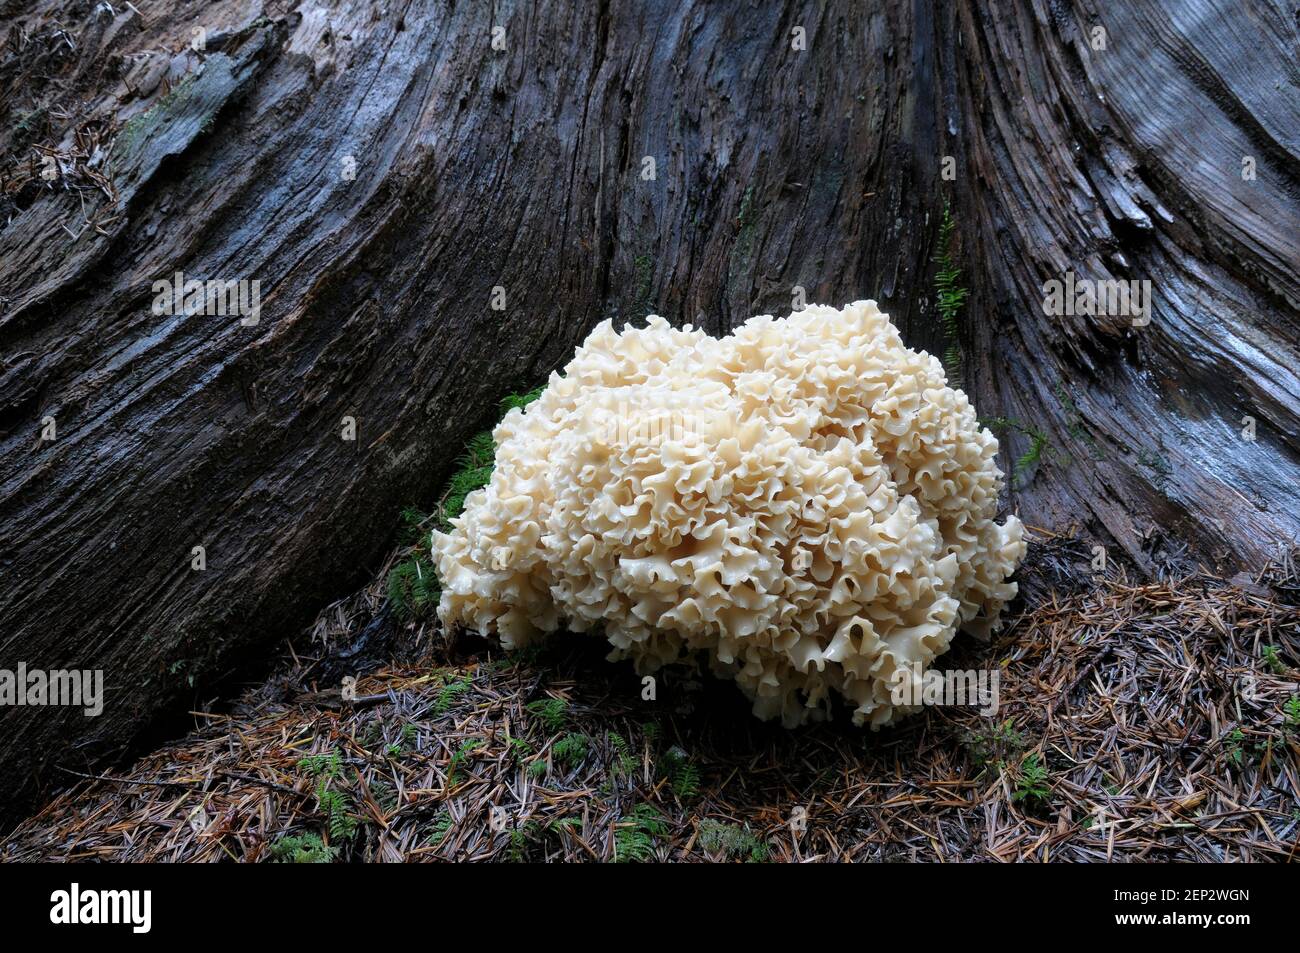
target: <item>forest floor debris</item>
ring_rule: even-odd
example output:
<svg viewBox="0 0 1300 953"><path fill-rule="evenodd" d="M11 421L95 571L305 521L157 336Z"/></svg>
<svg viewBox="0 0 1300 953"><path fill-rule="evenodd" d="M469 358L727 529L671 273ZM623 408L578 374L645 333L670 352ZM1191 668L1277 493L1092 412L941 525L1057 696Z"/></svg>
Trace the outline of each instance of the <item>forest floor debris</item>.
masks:
<svg viewBox="0 0 1300 953"><path fill-rule="evenodd" d="M988 645L963 637L941 666L1000 669L1001 711L987 718L972 708L934 707L877 734L853 728L844 720L793 731L755 721L732 687L682 669L661 675L657 701L642 701L642 685L627 665L605 663L599 638L564 637L543 648L503 656L480 640L448 642L437 628L394 623L386 608L382 581L321 613L311 637L289 651L283 669L224 714L199 714L195 732L138 760L127 770L81 779L0 842L0 860L142 861L730 860L735 861L1295 860L1300 854L1300 709L1297 684L1300 629L1295 561L1287 559L1256 579L1221 580L1204 574L1136 585L1119 574L1082 587L1063 584L1086 558L1059 537L1037 544L1027 592L1042 593ZM360 644L387 628L391 658L341 690L340 673L377 648Z"/></svg>

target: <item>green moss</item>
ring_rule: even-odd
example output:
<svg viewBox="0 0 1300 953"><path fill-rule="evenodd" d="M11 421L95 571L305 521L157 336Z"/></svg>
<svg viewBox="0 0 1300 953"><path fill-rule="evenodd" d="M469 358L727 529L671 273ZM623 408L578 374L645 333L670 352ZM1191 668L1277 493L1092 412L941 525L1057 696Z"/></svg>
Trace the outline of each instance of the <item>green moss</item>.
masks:
<svg viewBox="0 0 1300 953"><path fill-rule="evenodd" d="M751 862L765 862L770 855L771 845L754 835L747 825L731 824L707 818L699 826L699 844L706 853L720 855L729 860L744 859Z"/></svg>
<svg viewBox="0 0 1300 953"><path fill-rule="evenodd" d="M195 92L196 73L188 73L154 104L125 123L114 142L112 150L116 155L123 157L136 153L149 137L170 119L184 113ZM207 115L200 122L200 129L211 123L212 115Z"/></svg>
<svg viewBox="0 0 1300 953"><path fill-rule="evenodd" d="M1138 463L1150 470L1154 476L1153 485L1163 493L1167 487L1169 478L1172 474L1172 466L1164 456L1157 452L1143 449L1138 451L1136 456Z"/></svg>
<svg viewBox="0 0 1300 953"><path fill-rule="evenodd" d="M754 190L751 184L746 189L742 197L737 216L737 234L728 259L728 284L730 293L737 293L742 290L739 279L749 272L756 242L756 224L752 213Z"/></svg>
<svg viewBox="0 0 1300 953"><path fill-rule="evenodd" d="M633 287L634 291L633 316L638 317L644 317L655 310L651 296L654 266L653 260L649 254L641 254L634 261Z"/></svg>
<svg viewBox="0 0 1300 953"><path fill-rule="evenodd" d="M490 481L495 461L495 444L490 431L483 431L472 438L456 461L456 469L445 488L435 514L427 514L415 507L407 506L401 513L398 534L399 543L412 549L390 571L387 581L387 597L397 618L405 622L431 617L436 609L441 591L430 549L429 531L435 526L446 533L451 530L451 521L462 514L467 497ZM503 413L526 407L543 393L544 387L522 394L510 394L500 402Z"/></svg>

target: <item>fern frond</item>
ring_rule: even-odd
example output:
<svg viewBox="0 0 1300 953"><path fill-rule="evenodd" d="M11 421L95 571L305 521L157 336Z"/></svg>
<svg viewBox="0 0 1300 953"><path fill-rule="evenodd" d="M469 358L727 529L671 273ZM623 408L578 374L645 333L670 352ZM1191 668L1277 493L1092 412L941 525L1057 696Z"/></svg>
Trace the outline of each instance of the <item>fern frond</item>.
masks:
<svg viewBox="0 0 1300 953"><path fill-rule="evenodd" d="M685 801L698 796L700 788L700 774L698 768L692 764L686 752L678 747L673 747L663 755L662 770L669 783L670 788L679 799Z"/></svg>
<svg viewBox="0 0 1300 953"><path fill-rule="evenodd" d="M466 762L471 754L483 745L482 739L470 739L463 742L454 753L449 764L446 784L448 788L453 787L457 773L462 764Z"/></svg>
<svg viewBox="0 0 1300 953"><path fill-rule="evenodd" d="M633 777L641 764L633 754L627 741L620 734L609 732L608 739L615 756L613 767L613 772L616 776L625 777Z"/></svg>
<svg viewBox="0 0 1300 953"><path fill-rule="evenodd" d="M441 592L435 569L422 552L414 552L391 569L386 584L386 593L392 609L399 620L405 621L430 614L437 605Z"/></svg>
<svg viewBox="0 0 1300 953"><path fill-rule="evenodd" d="M937 253L933 259L938 265L935 277L936 305L940 323L945 339L943 362L950 386L963 387L963 360L960 347L958 315L970 292L960 285L961 271L952 258L952 241L955 225L949 204L945 203L940 223L937 244Z"/></svg>
<svg viewBox="0 0 1300 953"><path fill-rule="evenodd" d="M1031 446L1015 462L1013 470L1013 479L1022 485L1025 474L1034 466L1040 462L1044 449L1049 445L1045 434L1037 430L1026 431L1031 439Z"/></svg>
<svg viewBox="0 0 1300 953"><path fill-rule="evenodd" d="M578 733L569 733L553 745L552 753L556 761L569 766L575 766L581 763L588 755L590 744L590 740L587 735Z"/></svg>
<svg viewBox="0 0 1300 953"><path fill-rule="evenodd" d="M445 840L453 825L453 819L447 810L443 808L434 818L429 828L429 834L426 840L427 846L437 846Z"/></svg>
<svg viewBox="0 0 1300 953"><path fill-rule="evenodd" d="M524 708L531 714L535 715L550 733L554 733L563 729L566 719L565 712L568 704L565 700L556 698L547 698L528 703Z"/></svg>
<svg viewBox="0 0 1300 953"><path fill-rule="evenodd" d="M431 710L433 715L440 716L446 713L459 696L469 690L472 685L472 679L467 676L462 676L445 685L441 690L437 699Z"/></svg>
<svg viewBox="0 0 1300 953"><path fill-rule="evenodd" d="M406 507L400 512L398 537L400 544L406 546L413 546L419 544L426 536L424 525L430 519L429 515L415 507Z"/></svg>
<svg viewBox="0 0 1300 953"><path fill-rule="evenodd" d="M1032 801L1045 805L1050 798L1051 790L1048 773L1045 766L1041 764L1037 753L1031 753L1025 757L1020 766L1016 789L1012 796L1012 801Z"/></svg>
<svg viewBox="0 0 1300 953"><path fill-rule="evenodd" d="M1052 451L1052 446L1046 433L1039 429L1022 423L1012 418L1000 417L980 419L979 424L986 429L995 432L1015 432L1030 437L1030 447L1013 463L1012 478L1013 484L1022 488L1025 484L1025 477L1032 468L1041 461L1044 455Z"/></svg>
<svg viewBox="0 0 1300 953"><path fill-rule="evenodd" d="M627 862L643 862L652 856L656 838L666 835L668 831L666 819L662 813L652 805L643 803L636 806L631 815L620 821L615 833L615 861L620 863Z"/></svg>
<svg viewBox="0 0 1300 953"><path fill-rule="evenodd" d="M332 862L338 852L338 848L325 846L319 834L312 833L282 837L270 846L269 850L272 862L281 863L304 863L315 864Z"/></svg>
<svg viewBox="0 0 1300 953"><path fill-rule="evenodd" d="M507 412L512 409L518 408L521 409L539 398L545 390L545 385L522 394L510 394L502 400L501 405L503 412Z"/></svg>
<svg viewBox="0 0 1300 953"><path fill-rule="evenodd" d="M340 775L342 766L341 757L337 749L332 751L304 756L298 762L298 767L306 771L312 777L336 778Z"/></svg>
<svg viewBox="0 0 1300 953"><path fill-rule="evenodd" d="M328 778L322 778L317 788L316 793L319 808L326 814L328 830L332 841L344 841L351 838L356 828L356 821L350 814L351 802L347 795L331 787Z"/></svg>
<svg viewBox="0 0 1300 953"><path fill-rule="evenodd" d="M460 458L463 464L472 469L485 467L490 469L494 462L496 449L494 440L490 431L483 431L471 438L466 450Z"/></svg>

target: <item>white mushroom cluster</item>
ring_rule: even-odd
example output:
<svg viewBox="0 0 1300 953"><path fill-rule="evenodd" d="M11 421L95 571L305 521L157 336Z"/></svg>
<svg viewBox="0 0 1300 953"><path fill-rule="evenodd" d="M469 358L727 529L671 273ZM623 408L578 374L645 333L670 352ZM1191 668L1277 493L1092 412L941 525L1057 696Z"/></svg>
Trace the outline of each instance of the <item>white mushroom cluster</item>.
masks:
<svg viewBox="0 0 1300 953"><path fill-rule="evenodd" d="M614 647L610 658L632 658L642 674L693 654L705 658L717 674L735 680L762 719L778 717L791 726L827 715L836 696L852 707L854 722L878 727L910 709L893 704L891 690L919 674L947 649L957 628L989 630L1017 587L1006 581L1025 554L1022 524L1014 517L995 523L1001 481L995 437L980 426L964 392L949 387L937 359L905 347L887 315L869 300L838 309L817 305L783 318L755 317L722 339L651 316L645 328L598 326L536 401L507 415L495 430L496 466L489 485L471 494L449 534L434 534L441 586L440 617L516 647L555 630L602 633Z"/></svg>

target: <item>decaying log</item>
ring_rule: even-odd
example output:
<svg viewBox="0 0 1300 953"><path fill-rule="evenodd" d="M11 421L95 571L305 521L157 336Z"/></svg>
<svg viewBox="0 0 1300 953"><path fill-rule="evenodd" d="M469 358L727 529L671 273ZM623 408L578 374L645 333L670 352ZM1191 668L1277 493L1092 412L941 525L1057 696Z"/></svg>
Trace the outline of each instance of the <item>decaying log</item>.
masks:
<svg viewBox="0 0 1300 953"><path fill-rule="evenodd" d="M787 313L801 288L809 302L878 298L912 344L940 354L947 344L934 302L936 238L945 204L957 221L954 253L971 292L959 325L963 381L983 414L1008 418L1006 470L1041 436L1037 465L1023 467L1008 501L1028 522L1079 530L1147 573L1180 559L1251 569L1297 531L1298 129L1297 21L1283 3L1142 2L679 3L263 2L8 3L0 46L0 619L0 667L104 669L109 695L98 719L74 709L16 708L0 712L0 810L29 801L56 763L77 770L98 763L299 628L319 606L373 572L402 505L431 499L466 438L489 421L502 394L542 382L598 320L658 313L720 333L757 313ZM1151 282L1151 322L1135 328L1129 316L1045 315L1044 284L1065 276ZM258 281L258 318L156 313L156 280Z"/></svg>

